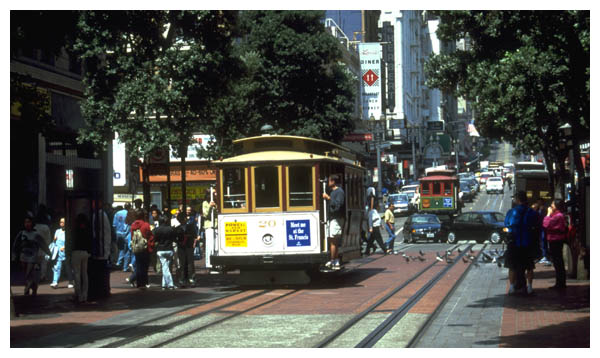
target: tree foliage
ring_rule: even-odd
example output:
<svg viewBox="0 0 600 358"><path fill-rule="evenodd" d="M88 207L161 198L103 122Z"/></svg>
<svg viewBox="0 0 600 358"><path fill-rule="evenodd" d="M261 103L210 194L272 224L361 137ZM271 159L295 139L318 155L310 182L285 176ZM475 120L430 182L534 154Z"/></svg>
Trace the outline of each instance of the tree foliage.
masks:
<svg viewBox="0 0 600 358"><path fill-rule="evenodd" d="M275 133L305 136L337 141L353 128L352 116L354 95L352 79L341 64L341 53L336 39L325 31L322 22L323 11L243 11L240 16L242 36L236 46L237 53L245 67L234 87L232 95L216 105L213 132L223 140L224 145L230 140L244 136L259 135L261 126L265 124L273 125Z"/></svg>
<svg viewBox="0 0 600 358"><path fill-rule="evenodd" d="M590 119L589 104L589 69L590 65L589 48L589 11L439 11L440 23L437 34L442 41L456 41L466 37L472 46L464 50L432 56L426 65L429 86L452 92L471 100L476 114L476 123L482 134L488 137L506 140L515 146L518 152L525 153L542 151L547 161L562 164L566 152L560 150L560 141L564 139L558 127L566 123L572 125L574 136L582 140L589 140Z"/></svg>

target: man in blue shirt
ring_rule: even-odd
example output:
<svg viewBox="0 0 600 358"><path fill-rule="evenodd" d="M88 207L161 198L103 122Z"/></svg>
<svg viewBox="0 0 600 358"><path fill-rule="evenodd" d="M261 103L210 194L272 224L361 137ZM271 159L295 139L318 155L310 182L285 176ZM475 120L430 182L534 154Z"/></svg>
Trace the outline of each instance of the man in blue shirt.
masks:
<svg viewBox="0 0 600 358"><path fill-rule="evenodd" d="M117 244L119 251L118 258L116 264L118 266L123 265L123 271L127 271L130 259L129 252L126 246L126 238L129 231L129 227L125 221L128 212L131 208L131 204L127 203L124 209L117 211L114 216L112 225L115 231L117 238Z"/></svg>
<svg viewBox="0 0 600 358"><path fill-rule="evenodd" d="M532 294L533 269L535 267L533 254L535 245L539 245L539 229L537 213L527 205L527 196L524 191L520 191L514 198L516 206L508 211L504 225L509 229L509 238L506 253L505 267L509 268L509 295L514 294L517 277L525 271L527 282L527 293Z"/></svg>

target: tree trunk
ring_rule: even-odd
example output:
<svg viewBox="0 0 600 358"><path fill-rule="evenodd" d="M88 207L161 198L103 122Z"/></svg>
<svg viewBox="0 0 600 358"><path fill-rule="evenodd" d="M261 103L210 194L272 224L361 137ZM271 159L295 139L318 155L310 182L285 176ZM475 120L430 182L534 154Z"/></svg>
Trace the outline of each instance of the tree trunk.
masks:
<svg viewBox="0 0 600 358"><path fill-rule="evenodd" d="M185 159L187 155L187 146L182 145L180 146L181 170L181 177L182 199L183 211L185 214L187 205L186 180L186 176Z"/></svg>
<svg viewBox="0 0 600 358"><path fill-rule="evenodd" d="M554 178L555 173L552 164L553 164L548 151L546 150L542 150L542 152L549 175L550 187L551 189L552 187L552 198L555 198L555 176Z"/></svg>
<svg viewBox="0 0 600 358"><path fill-rule="evenodd" d="M143 177L143 208L148 209L149 209L150 201L150 193L149 172L149 168L148 159L146 156L142 165Z"/></svg>
<svg viewBox="0 0 600 358"><path fill-rule="evenodd" d="M574 142L573 145L573 156L575 166L578 176L578 180L581 180L585 175L585 170L581 161L581 153L580 149L579 144L578 142Z"/></svg>

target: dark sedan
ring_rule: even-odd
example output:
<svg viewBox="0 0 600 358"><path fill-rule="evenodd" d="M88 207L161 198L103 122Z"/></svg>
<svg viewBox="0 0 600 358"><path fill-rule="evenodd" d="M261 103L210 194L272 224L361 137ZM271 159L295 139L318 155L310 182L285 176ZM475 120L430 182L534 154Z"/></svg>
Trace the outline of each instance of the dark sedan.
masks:
<svg viewBox="0 0 600 358"><path fill-rule="evenodd" d="M443 237L441 230L441 223L437 216L432 214L413 214L407 218L403 227L403 235L405 243L415 242L420 239L431 240L437 242L439 242Z"/></svg>
<svg viewBox="0 0 600 358"><path fill-rule="evenodd" d="M504 225L504 214L499 212L487 211L464 212L453 220L442 224L442 230L446 238L447 243L453 244L460 240L474 240L478 242L483 242L487 240L494 244L502 242L505 238L507 234L507 230Z"/></svg>

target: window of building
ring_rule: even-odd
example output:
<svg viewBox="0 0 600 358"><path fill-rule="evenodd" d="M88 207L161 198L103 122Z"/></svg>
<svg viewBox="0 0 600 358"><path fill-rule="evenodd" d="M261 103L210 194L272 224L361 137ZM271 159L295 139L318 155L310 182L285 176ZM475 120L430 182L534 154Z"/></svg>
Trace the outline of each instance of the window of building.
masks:
<svg viewBox="0 0 600 358"><path fill-rule="evenodd" d="M313 189L314 179L312 166L290 166L288 169L288 189L289 201L288 205L290 208L305 207L313 207L313 197L314 193Z"/></svg>
<svg viewBox="0 0 600 358"><path fill-rule="evenodd" d="M280 201L280 189L279 166L265 166L263 167L257 167L253 168L254 174L254 192L255 208L278 208L281 206Z"/></svg>
<svg viewBox="0 0 600 358"><path fill-rule="evenodd" d="M222 198L223 202L222 204L224 209L247 209L246 205L246 181L245 168L224 168L222 171Z"/></svg>

